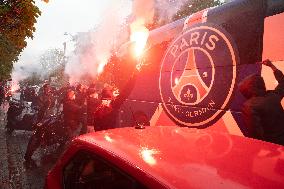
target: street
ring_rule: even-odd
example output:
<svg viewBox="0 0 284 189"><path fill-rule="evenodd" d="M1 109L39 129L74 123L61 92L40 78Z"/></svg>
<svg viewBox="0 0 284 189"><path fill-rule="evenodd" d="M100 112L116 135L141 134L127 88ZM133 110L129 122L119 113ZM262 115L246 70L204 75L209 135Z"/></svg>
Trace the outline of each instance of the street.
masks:
<svg viewBox="0 0 284 189"><path fill-rule="evenodd" d="M26 169L24 165L24 156L27 144L30 137L32 133L30 132L18 131L14 131L12 135L8 136L5 132L5 112L7 109L7 105L5 105L3 110L1 106L0 115L0 170L1 168L0 177L0 189L39 189L43 188L45 176L56 160L56 158L52 158L51 155L42 155L45 154L43 150L37 150L33 157L35 159L38 166L37 168L30 169Z"/></svg>

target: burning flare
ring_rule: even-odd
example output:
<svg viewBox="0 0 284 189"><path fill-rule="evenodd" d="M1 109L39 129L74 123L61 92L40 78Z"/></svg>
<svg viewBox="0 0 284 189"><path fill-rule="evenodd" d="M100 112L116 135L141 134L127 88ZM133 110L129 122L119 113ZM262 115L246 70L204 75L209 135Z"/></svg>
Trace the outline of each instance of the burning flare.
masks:
<svg viewBox="0 0 284 189"><path fill-rule="evenodd" d="M143 54L145 46L146 46L149 35L149 30L144 26L143 21L140 21L138 20L133 23L132 23L130 27L131 31L131 35L130 38L131 42L133 42L135 46L134 47L134 51L135 57L139 57Z"/></svg>
<svg viewBox="0 0 284 189"><path fill-rule="evenodd" d="M97 72L99 73L97 74L101 74L103 72L105 64L104 63L100 63L98 66Z"/></svg>
<svg viewBox="0 0 284 189"><path fill-rule="evenodd" d="M10 89L11 93L13 93L17 91L19 89L20 89L19 83L14 81L13 81Z"/></svg>

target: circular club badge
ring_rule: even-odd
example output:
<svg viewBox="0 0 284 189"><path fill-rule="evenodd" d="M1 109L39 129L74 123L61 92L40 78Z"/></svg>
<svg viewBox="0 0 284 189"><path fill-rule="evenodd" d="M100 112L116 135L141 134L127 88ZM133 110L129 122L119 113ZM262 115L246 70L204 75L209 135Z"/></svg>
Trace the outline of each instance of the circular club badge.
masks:
<svg viewBox="0 0 284 189"><path fill-rule="evenodd" d="M227 33L218 27L202 24L188 29L175 39L167 50L162 63L160 73L159 84L160 94L164 109L172 120L181 125L192 127L207 127L215 122L225 113L225 109L230 101L235 86L236 72L236 67L238 59L236 48L233 42Z"/></svg>

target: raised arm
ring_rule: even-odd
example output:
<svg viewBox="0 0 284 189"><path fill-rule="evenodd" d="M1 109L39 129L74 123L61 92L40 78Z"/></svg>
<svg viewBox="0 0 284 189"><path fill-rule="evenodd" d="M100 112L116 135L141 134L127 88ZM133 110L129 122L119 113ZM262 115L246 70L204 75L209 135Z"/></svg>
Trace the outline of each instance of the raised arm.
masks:
<svg viewBox="0 0 284 189"><path fill-rule="evenodd" d="M122 90L118 96L112 103L112 107L115 109L119 109L120 107L126 99L129 96L133 89L135 85L138 72L136 69L128 81L125 86Z"/></svg>
<svg viewBox="0 0 284 189"><path fill-rule="evenodd" d="M278 94L283 98L284 96L284 74L278 69L273 65L271 61L267 59L262 62L262 64L267 66L271 68L272 69L276 80L277 80L278 84L274 91Z"/></svg>

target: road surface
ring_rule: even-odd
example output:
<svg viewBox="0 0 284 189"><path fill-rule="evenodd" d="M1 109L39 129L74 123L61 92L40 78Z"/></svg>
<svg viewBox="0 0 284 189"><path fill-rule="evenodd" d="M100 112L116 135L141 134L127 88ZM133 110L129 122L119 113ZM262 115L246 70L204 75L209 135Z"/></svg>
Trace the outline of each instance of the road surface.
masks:
<svg viewBox="0 0 284 189"><path fill-rule="evenodd" d="M10 136L5 133L5 112L8 107L7 103L6 105L0 108L0 171L0 189L39 189L43 188L45 176L50 168L52 167L58 155L47 154L45 150L37 150L33 157L36 161L39 167L31 169L26 169L23 162L23 159L28 141L32 133L31 132L17 131Z"/></svg>

